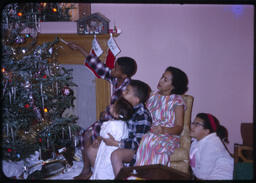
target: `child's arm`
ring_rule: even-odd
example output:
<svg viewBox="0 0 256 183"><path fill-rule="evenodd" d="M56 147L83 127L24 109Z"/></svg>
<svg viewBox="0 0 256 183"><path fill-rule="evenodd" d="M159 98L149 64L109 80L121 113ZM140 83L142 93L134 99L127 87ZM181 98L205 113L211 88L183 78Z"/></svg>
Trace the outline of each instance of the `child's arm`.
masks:
<svg viewBox="0 0 256 183"><path fill-rule="evenodd" d="M111 73L110 75L111 71L105 64L104 65L98 57L93 55L94 54L89 54L86 50L79 45L71 42L67 42L61 39L60 40L64 41L64 43L72 49L74 50L78 50L81 54L83 54L86 59L85 62L85 64L89 64L87 65L96 73L94 73L96 76L106 80L112 80Z"/></svg>
<svg viewBox="0 0 256 183"><path fill-rule="evenodd" d="M151 116L149 112L144 111L144 112L141 113L136 115L131 123L133 123L133 128L129 133L129 137L125 139L121 140L120 145L121 149L122 148L132 149L136 151L144 134L148 132L150 130L151 124Z"/></svg>
<svg viewBox="0 0 256 183"><path fill-rule="evenodd" d="M87 51L83 48L80 46L76 44L71 42L66 42L65 40L65 44L71 48L71 49L80 51L85 57L85 58L89 55Z"/></svg>

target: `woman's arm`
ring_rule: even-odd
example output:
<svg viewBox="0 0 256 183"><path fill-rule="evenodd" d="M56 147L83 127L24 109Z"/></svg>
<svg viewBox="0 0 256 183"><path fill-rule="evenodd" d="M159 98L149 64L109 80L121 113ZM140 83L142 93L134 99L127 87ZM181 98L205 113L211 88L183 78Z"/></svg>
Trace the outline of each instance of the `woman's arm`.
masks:
<svg viewBox="0 0 256 183"><path fill-rule="evenodd" d="M184 106L182 105L177 105L174 110L175 110L175 125L174 127L170 127L158 126L152 127L151 132L157 134L163 134L178 135L182 132L184 124Z"/></svg>

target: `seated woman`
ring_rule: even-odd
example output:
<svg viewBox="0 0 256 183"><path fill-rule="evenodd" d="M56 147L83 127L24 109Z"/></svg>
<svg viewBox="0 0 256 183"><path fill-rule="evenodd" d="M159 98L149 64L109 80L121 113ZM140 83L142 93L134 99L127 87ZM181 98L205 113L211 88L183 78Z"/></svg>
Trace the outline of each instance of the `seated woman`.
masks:
<svg viewBox="0 0 256 183"><path fill-rule="evenodd" d="M181 95L187 91L188 79L185 73L179 69L174 67L168 67L163 74L158 83L157 87L159 91L152 92L150 97L147 103L147 107L151 114L153 123L150 132L146 133L143 137L140 143L136 156L136 162L135 166L140 166L154 164L159 164L166 165L170 164L169 157L180 144L180 135L183 129L185 104L183 99Z"/></svg>
<svg viewBox="0 0 256 183"><path fill-rule="evenodd" d="M191 130L190 135L194 140L191 145L190 154L190 165L192 169L193 173L197 179L210 180L231 180L233 177L233 159L230 155L225 146L223 142L228 142L227 135L228 137L227 131L225 127L221 126L217 118L210 114L200 113L196 115L195 121L191 123Z"/></svg>

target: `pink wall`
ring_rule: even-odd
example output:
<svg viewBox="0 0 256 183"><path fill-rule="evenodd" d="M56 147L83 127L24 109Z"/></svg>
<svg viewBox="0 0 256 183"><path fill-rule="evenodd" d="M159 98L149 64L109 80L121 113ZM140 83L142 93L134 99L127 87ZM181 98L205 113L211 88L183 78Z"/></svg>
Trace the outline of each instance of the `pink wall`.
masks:
<svg viewBox="0 0 256 183"><path fill-rule="evenodd" d="M111 20L110 27L116 26L122 30L121 34L116 40L122 52L117 56L130 56L135 58L138 63L138 71L134 78L142 80L146 82L155 90L158 81L165 68L171 65L180 68L186 72L189 78L189 91L186 93L195 96L192 117L192 121L198 112L208 112L214 114L229 131L229 137L230 143L227 147L233 152L233 143L242 143L240 132L240 122L252 122L253 118L253 17L254 10L253 6L247 5L242 6L222 5L178 5L172 4L164 5L152 4L148 5L144 4L92 4L92 12L100 12Z"/></svg>

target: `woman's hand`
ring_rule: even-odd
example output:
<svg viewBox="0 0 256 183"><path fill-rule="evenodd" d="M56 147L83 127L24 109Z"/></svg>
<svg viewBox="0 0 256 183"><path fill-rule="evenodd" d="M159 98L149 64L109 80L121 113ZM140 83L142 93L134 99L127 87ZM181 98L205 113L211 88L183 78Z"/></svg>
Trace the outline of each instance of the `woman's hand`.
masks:
<svg viewBox="0 0 256 183"><path fill-rule="evenodd" d="M157 135L159 135L163 133L163 128L160 126L154 126L151 128L151 132Z"/></svg>
<svg viewBox="0 0 256 183"><path fill-rule="evenodd" d="M119 142L118 144L118 140L117 142L112 135L108 133L109 137L110 138L102 138L106 145L111 146L118 146Z"/></svg>

